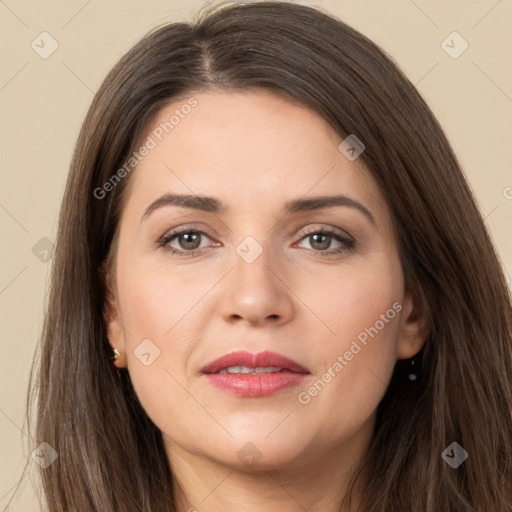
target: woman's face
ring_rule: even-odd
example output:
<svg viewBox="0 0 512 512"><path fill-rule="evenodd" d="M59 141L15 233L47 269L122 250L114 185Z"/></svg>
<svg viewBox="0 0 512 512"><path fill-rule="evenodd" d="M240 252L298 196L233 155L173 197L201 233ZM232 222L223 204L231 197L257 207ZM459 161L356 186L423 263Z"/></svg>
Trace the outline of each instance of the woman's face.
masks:
<svg viewBox="0 0 512 512"><path fill-rule="evenodd" d="M116 364L127 368L140 402L163 436L172 464L192 457L237 467L311 467L338 455L348 460L361 452L371 438L376 408L388 385L396 359L414 356L423 342L414 323L413 300L406 292L389 208L356 152L338 147L343 140L313 112L263 90L254 91L197 93L172 103L159 112L140 141L139 162L130 177L130 190L121 218L115 270L115 305L108 314L109 340L123 354ZM246 365L252 373L204 374L204 367L220 357L237 351L277 353L298 363L303 371L276 371L283 362L262 359ZM196 197L174 203L161 199L172 194ZM270 371L261 374L253 370L258 364ZM165 239L174 230L182 230L182 234ZM235 359L222 366L237 366ZM340 196L322 205L327 197Z"/></svg>

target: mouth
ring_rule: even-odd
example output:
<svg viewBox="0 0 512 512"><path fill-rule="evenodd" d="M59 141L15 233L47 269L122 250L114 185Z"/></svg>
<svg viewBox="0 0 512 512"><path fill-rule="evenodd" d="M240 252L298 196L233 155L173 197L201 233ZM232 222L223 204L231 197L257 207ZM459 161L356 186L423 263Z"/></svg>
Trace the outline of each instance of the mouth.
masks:
<svg viewBox="0 0 512 512"><path fill-rule="evenodd" d="M277 367L258 367L254 368L246 366L242 366L233 366L227 367L215 373L218 374L224 374L228 373L231 374L252 374L273 373L277 373L285 371L289 371L289 370Z"/></svg>
<svg viewBox="0 0 512 512"><path fill-rule="evenodd" d="M205 366L201 370L202 373L210 374L221 373L228 373L232 374L237 373L245 374L254 373L258 374L265 373L288 372L307 374L309 370L295 361L280 354L269 351L265 351L257 353L252 353L245 351L235 351L216 359Z"/></svg>
<svg viewBox="0 0 512 512"><path fill-rule="evenodd" d="M215 387L229 393L246 397L261 397L270 395L289 387L298 385L311 374L309 370L295 361L279 354L267 351L261 352L255 354L244 351L237 351L218 358L205 366L201 371L205 378Z"/></svg>

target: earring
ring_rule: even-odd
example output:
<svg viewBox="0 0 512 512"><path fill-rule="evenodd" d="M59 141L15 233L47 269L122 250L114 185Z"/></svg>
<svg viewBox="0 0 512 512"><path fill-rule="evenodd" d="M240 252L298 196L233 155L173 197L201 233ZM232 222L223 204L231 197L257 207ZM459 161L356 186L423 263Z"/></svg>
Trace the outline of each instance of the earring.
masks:
<svg viewBox="0 0 512 512"><path fill-rule="evenodd" d="M417 375L414 372L415 368L414 367L415 362L413 358L411 361L411 365L412 367L408 376L409 380L414 381L417 379Z"/></svg>
<svg viewBox="0 0 512 512"><path fill-rule="evenodd" d="M116 348L114 349L113 350L113 354L114 354L113 358L114 362L115 360L116 362L120 355L120 354L119 350Z"/></svg>

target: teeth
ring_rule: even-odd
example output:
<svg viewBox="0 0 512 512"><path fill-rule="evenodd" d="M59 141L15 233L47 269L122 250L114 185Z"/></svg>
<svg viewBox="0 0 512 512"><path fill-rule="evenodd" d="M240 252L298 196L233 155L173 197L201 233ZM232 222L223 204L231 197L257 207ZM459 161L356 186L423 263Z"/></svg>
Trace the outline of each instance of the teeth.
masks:
<svg viewBox="0 0 512 512"><path fill-rule="evenodd" d="M261 367L253 368L245 366L232 366L219 371L216 373L223 374L227 373L234 374L258 374L263 373L278 372L282 371L282 368L276 367Z"/></svg>

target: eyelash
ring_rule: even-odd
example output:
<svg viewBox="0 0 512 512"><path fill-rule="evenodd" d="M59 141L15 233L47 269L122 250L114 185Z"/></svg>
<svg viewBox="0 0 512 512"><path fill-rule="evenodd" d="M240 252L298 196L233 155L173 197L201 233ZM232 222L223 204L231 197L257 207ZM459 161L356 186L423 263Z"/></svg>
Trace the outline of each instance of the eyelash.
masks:
<svg viewBox="0 0 512 512"><path fill-rule="evenodd" d="M311 250L321 257L326 257L335 256L344 252L349 252L355 249L355 241L347 236L345 237L339 233L335 228L327 228L323 229L311 229L302 234L301 241L313 235L317 234L326 235L345 245L345 247L340 247L334 250L322 251L311 249L307 250ZM211 238L208 234L201 230L185 227L180 229L174 230L160 238L158 241L158 246L162 247L172 255L177 255L180 257L190 257L195 255L202 251L202 249L195 249L191 251L183 251L174 249L170 249L166 247L172 240L181 234L186 233L196 233Z"/></svg>

